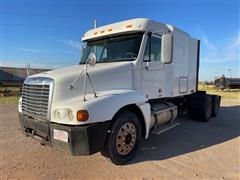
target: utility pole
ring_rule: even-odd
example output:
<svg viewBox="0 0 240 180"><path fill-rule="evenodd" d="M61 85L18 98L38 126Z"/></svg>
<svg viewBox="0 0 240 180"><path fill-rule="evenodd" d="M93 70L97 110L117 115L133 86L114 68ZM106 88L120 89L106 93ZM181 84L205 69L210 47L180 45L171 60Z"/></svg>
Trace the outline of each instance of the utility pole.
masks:
<svg viewBox="0 0 240 180"><path fill-rule="evenodd" d="M27 72L27 76L30 76L30 64L27 64L26 68Z"/></svg>
<svg viewBox="0 0 240 180"><path fill-rule="evenodd" d="M93 22L94 28L97 28L97 20L95 18Z"/></svg>
<svg viewBox="0 0 240 180"><path fill-rule="evenodd" d="M218 72L219 74L218 69L216 66L215 75L215 81L218 77Z"/></svg>
<svg viewBox="0 0 240 180"><path fill-rule="evenodd" d="M229 74L230 79L232 75L231 74L231 69L228 69L229 73Z"/></svg>

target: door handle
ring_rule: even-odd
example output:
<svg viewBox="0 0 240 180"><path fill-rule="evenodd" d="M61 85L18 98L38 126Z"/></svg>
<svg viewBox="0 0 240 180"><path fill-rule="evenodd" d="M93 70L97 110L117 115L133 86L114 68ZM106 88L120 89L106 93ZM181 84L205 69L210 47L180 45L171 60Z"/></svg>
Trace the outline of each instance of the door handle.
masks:
<svg viewBox="0 0 240 180"><path fill-rule="evenodd" d="M147 61L143 63L143 67L147 70L149 70L149 62Z"/></svg>
<svg viewBox="0 0 240 180"><path fill-rule="evenodd" d="M164 69L165 65L166 64L156 65L152 65L148 64L150 65L146 66L146 69L149 71L159 71Z"/></svg>

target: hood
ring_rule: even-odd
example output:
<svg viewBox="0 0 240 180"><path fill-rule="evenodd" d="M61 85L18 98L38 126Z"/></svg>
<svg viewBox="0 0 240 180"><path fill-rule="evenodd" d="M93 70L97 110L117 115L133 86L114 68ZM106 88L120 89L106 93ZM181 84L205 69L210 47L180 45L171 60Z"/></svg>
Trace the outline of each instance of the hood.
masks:
<svg viewBox="0 0 240 180"><path fill-rule="evenodd" d="M95 65L94 67L88 66L88 73L90 77L94 87L97 93L101 91L117 90L126 89L132 89L132 62L116 62L112 63L100 63ZM84 72L79 76L80 73L83 69L85 65L77 65L69 67L55 70L54 70L33 75L28 78L35 77L43 77L52 78L54 81L54 89L53 91L54 95L54 99L59 99L74 98L77 96L82 96L84 91L84 82L85 74ZM89 79L87 81L87 94L92 93L93 91L90 85ZM74 85L72 89L69 88L70 85Z"/></svg>

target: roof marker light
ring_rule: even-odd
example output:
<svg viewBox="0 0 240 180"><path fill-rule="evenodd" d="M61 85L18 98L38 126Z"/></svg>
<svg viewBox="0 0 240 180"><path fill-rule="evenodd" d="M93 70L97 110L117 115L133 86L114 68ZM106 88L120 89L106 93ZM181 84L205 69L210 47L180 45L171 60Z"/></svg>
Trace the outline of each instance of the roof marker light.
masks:
<svg viewBox="0 0 240 180"><path fill-rule="evenodd" d="M101 33L104 33L105 31L106 30L102 30Z"/></svg>
<svg viewBox="0 0 240 180"><path fill-rule="evenodd" d="M110 32L114 29L111 28L107 30L109 31Z"/></svg>
<svg viewBox="0 0 240 180"><path fill-rule="evenodd" d="M99 32L94 32L94 35L97 35L98 33Z"/></svg>
<svg viewBox="0 0 240 180"><path fill-rule="evenodd" d="M132 25L127 25L126 28L132 28L134 26Z"/></svg>

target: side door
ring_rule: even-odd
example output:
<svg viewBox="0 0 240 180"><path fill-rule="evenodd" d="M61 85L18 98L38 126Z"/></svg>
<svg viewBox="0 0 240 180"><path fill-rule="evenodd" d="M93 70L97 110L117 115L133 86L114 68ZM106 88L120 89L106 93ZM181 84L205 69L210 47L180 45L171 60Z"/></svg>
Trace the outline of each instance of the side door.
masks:
<svg viewBox="0 0 240 180"><path fill-rule="evenodd" d="M142 90L146 97L146 98L151 99L158 98L162 97L164 89L163 90L164 70L164 65L161 61L161 44L162 42L161 35L155 34L149 34L147 38L144 55L143 58L142 79Z"/></svg>

